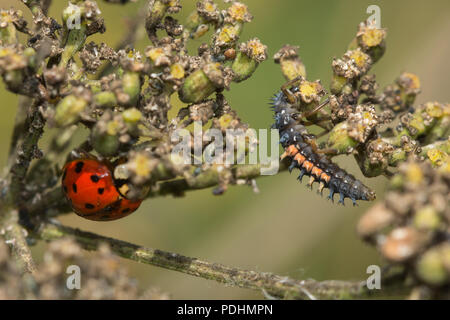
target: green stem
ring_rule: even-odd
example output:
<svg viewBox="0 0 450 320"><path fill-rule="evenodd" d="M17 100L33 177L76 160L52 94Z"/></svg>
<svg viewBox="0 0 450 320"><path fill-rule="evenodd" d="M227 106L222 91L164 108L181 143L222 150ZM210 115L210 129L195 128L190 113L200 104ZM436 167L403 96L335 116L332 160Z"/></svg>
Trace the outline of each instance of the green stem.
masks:
<svg viewBox="0 0 450 320"><path fill-rule="evenodd" d="M319 282L312 280L298 280L269 273L240 269L185 256L178 254L140 246L127 242L64 226L51 223L44 223L35 234L40 239L50 241L67 237L73 237L85 250L96 250L101 243L108 243L113 253L121 257L142 263L148 264L225 284L229 286L256 290L274 297L286 299L344 299L367 296L380 293L380 290L370 291L365 288L365 282L337 281L327 281Z"/></svg>

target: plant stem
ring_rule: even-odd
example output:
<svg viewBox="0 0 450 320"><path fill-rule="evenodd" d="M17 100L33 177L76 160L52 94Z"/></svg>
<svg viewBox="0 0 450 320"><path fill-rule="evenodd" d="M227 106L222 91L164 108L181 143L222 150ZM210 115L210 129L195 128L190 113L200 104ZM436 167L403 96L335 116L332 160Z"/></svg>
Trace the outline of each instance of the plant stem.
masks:
<svg viewBox="0 0 450 320"><path fill-rule="evenodd" d="M220 181L218 172L214 168L201 173L198 175L189 179L183 178L172 178L172 180L158 182L156 188L149 192L146 198L154 198L160 196L166 196L168 195L179 196L183 195L185 191L190 191L210 188L218 185ZM57 186L51 190L46 192L37 200L25 204L24 209L32 216L40 214L48 209L53 209L50 216L55 216L72 211L63 194L61 187ZM232 172L234 181L239 180L250 180L260 176L260 164L254 165L241 165L234 168ZM282 162L279 170L282 171L286 169L286 162ZM160 180L166 180L171 177L161 175Z"/></svg>
<svg viewBox="0 0 450 320"><path fill-rule="evenodd" d="M345 299L357 297L363 297L379 293L365 289L365 282L337 281L327 281L319 282L312 280L297 280L269 273L240 269L185 256L178 254L145 247L119 240L52 223L43 223L35 234L40 239L50 241L69 236L74 238L85 250L96 250L101 243L108 243L113 253L121 257L198 277L223 283L230 286L256 290L273 297L287 299Z"/></svg>
<svg viewBox="0 0 450 320"><path fill-rule="evenodd" d="M0 231L4 239L6 244L10 246L17 263L20 270L31 273L35 271L36 269L31 253L26 241L26 230L19 225L18 220L18 213L15 209L8 212L2 217L1 224L2 228Z"/></svg>

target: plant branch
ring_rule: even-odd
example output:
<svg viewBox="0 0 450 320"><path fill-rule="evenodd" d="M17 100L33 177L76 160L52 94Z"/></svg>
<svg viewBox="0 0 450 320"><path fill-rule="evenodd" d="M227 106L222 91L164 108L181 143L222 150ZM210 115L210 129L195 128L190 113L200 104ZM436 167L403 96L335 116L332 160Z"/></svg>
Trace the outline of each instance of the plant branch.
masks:
<svg viewBox="0 0 450 320"><path fill-rule="evenodd" d="M216 186L220 183L220 178L219 173L216 169L212 168L190 178L173 178L167 181L159 181L156 186L147 196L147 198L154 198L160 196L168 196L166 195L181 196L184 192L210 188ZM63 213L72 212L64 196L60 186L58 186L41 195L36 199L28 203L23 207L32 217L40 214L48 209L53 209L48 215L52 217ZM234 181L243 180L250 180L260 177L260 164L254 165L244 165L236 166L232 171ZM286 161L280 163L280 171L286 170ZM168 180L171 176L161 176L159 180ZM161 171L165 171L163 168Z"/></svg>
<svg viewBox="0 0 450 320"><path fill-rule="evenodd" d="M31 98L23 96L20 96L15 121L13 132L11 139L9 154L9 161L13 161L16 153L17 146L21 138L25 132L24 128L26 123L26 119L27 111L32 102ZM12 163L9 164L12 165Z"/></svg>
<svg viewBox="0 0 450 320"><path fill-rule="evenodd" d="M178 254L145 247L112 238L106 237L53 223L43 223L36 233L37 237L47 242L69 236L74 238L85 250L96 250L101 243L108 243L113 253L121 257L198 277L223 283L230 286L256 290L260 291L272 297L287 299L340 299L369 296L376 293L365 289L365 282L337 281L327 281L319 282L312 280L297 280L269 273L240 269L185 256Z"/></svg>
<svg viewBox="0 0 450 320"><path fill-rule="evenodd" d="M30 163L33 158L38 158L40 154L37 144L44 130L45 120L39 109L41 105L37 102L34 102L28 112L27 123L24 129L26 133L23 138L23 141L17 152L16 159L12 165L10 173L10 184L9 191L11 199L11 202L18 203L20 199L20 193L23 189L23 186Z"/></svg>
<svg viewBox="0 0 450 320"><path fill-rule="evenodd" d="M11 168L7 178L7 183L3 186L6 196L0 199L0 219L2 227L2 233L6 242L10 245L20 268L26 272L33 272L35 268L31 253L25 238L26 230L18 223L19 215L15 205L21 202L21 194L24 189L24 182L31 160L39 156L39 151L37 144L43 132L45 121L40 110L40 103L35 101L28 107L26 120L24 123L19 116L15 125L23 126L22 141L12 141L13 149L17 143L17 150L10 155L10 160Z"/></svg>
<svg viewBox="0 0 450 320"><path fill-rule="evenodd" d="M25 272L33 273L36 269L31 253L26 241L26 236L27 232L18 222L18 213L15 209L6 213L3 217L1 223L2 229L0 230L0 234L4 237L5 243L9 245L17 262L19 269Z"/></svg>

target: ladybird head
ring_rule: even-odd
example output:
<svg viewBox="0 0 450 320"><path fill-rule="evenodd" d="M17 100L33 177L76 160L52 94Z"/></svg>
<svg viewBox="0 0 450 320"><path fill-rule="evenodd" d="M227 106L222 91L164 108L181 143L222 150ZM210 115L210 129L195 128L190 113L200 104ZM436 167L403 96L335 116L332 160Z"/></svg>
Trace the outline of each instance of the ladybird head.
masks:
<svg viewBox="0 0 450 320"><path fill-rule="evenodd" d="M74 149L68 154L66 163L67 162L68 163L75 160L84 159L98 160L95 156L82 149Z"/></svg>
<svg viewBox="0 0 450 320"><path fill-rule="evenodd" d="M117 189L119 193L123 198L136 201L144 199L150 189L149 187L145 186L140 186L138 187L125 180L116 180L115 183Z"/></svg>
<svg viewBox="0 0 450 320"><path fill-rule="evenodd" d="M149 187L140 185L136 185L131 181L132 177L131 174L132 174L127 165L124 161L120 162L116 162L116 166L114 168L113 173L113 177L115 185L117 189L121 196L127 199L134 200L140 200L144 199L147 194L149 190Z"/></svg>

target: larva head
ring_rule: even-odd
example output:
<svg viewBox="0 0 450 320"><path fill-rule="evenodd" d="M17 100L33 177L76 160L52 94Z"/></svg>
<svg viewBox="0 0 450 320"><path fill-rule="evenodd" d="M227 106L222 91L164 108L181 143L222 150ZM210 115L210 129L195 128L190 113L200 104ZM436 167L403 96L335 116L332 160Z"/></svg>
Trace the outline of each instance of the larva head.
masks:
<svg viewBox="0 0 450 320"><path fill-rule="evenodd" d="M376 197L375 192L370 189L364 185L363 185L361 181L357 180L355 180L348 191L348 195L351 199L358 200L373 201Z"/></svg>
<svg viewBox="0 0 450 320"><path fill-rule="evenodd" d="M288 126L294 123L294 121L290 116L290 114L286 113L277 113L275 116L275 121L274 128L279 129L283 129Z"/></svg>
<svg viewBox="0 0 450 320"><path fill-rule="evenodd" d="M376 199L376 195L374 191L369 189L370 188L365 187L363 193L363 197L364 197L363 199L368 201L372 201Z"/></svg>

